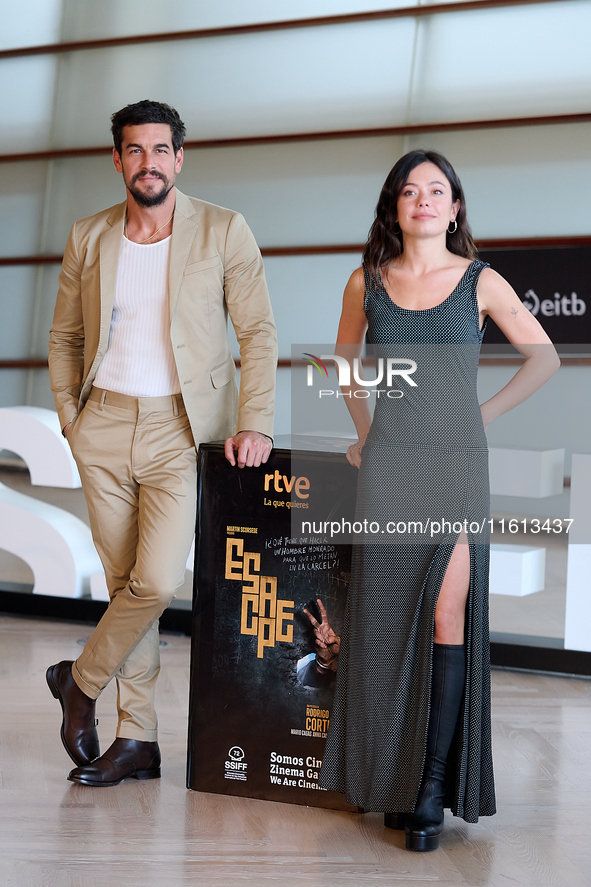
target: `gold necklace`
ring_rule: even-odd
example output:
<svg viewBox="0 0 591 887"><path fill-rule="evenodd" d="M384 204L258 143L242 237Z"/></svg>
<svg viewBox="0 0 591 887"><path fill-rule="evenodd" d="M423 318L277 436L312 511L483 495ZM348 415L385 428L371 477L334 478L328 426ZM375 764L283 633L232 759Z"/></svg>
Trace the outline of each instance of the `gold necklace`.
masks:
<svg viewBox="0 0 591 887"><path fill-rule="evenodd" d="M159 228L149 237L141 241L133 241L139 245L146 243L153 238L170 223L173 218L175 210L173 210L171 217ZM127 238L127 216L125 219L124 233Z"/></svg>

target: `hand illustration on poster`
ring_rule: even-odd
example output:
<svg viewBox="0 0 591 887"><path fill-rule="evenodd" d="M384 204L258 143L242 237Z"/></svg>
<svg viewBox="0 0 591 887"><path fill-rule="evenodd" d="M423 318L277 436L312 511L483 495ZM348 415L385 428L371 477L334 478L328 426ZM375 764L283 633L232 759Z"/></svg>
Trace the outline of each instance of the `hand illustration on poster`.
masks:
<svg viewBox="0 0 591 887"><path fill-rule="evenodd" d="M310 601L304 611L314 629L316 650L299 660L297 666L297 678L305 686L318 688L325 686L336 678L336 673L338 665L338 656L340 648L340 637L336 635L329 621L327 612L322 601L319 597L316 601Z"/></svg>

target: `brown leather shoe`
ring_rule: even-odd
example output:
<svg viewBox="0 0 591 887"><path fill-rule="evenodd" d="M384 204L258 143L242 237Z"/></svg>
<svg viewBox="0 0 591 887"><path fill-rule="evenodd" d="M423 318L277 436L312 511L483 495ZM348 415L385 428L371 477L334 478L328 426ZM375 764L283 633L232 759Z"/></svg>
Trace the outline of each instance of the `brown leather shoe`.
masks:
<svg viewBox="0 0 591 887"><path fill-rule="evenodd" d="M113 786L119 784L125 777L132 777L141 780L161 777L161 759L159 747L157 742L148 742L123 738L116 738L110 748L100 757L86 766L74 768L67 777L71 781L90 786Z"/></svg>
<svg viewBox="0 0 591 887"><path fill-rule="evenodd" d="M95 702L80 690L72 675L72 661L63 661L47 668L46 679L53 696L59 700L63 713L63 718L60 733L63 745L73 761L80 766L88 764L100 754L99 742L96 726L98 722L95 717Z"/></svg>

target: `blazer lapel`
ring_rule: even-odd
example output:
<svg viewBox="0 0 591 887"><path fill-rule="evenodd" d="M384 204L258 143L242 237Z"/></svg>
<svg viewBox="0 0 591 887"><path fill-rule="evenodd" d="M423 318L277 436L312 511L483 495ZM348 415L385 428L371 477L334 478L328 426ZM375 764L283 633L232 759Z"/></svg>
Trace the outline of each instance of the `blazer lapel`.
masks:
<svg viewBox="0 0 591 887"><path fill-rule="evenodd" d="M169 293L170 319L172 320L183 280L184 273L188 259L198 228L198 223L194 220L195 210L190 200L181 192L176 189L176 200L171 245L169 272Z"/></svg>
<svg viewBox="0 0 591 887"><path fill-rule="evenodd" d="M126 202L114 207L107 221L108 228L100 235L100 303L101 311L99 344L97 354L102 357L107 349L115 294L119 260L126 208Z"/></svg>

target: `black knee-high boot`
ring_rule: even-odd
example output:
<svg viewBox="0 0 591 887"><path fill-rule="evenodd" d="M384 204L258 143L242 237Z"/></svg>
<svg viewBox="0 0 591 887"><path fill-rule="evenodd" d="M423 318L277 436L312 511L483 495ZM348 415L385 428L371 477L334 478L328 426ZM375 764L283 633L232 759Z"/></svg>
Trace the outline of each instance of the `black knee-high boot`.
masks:
<svg viewBox="0 0 591 887"><path fill-rule="evenodd" d="M466 666L464 645L453 645L433 644L433 660L431 705L428 729L426 755L422 781L414 813L407 817L405 829L407 850L425 851L437 849L444 819L443 809L446 765L448 754L453 738L464 693Z"/></svg>

